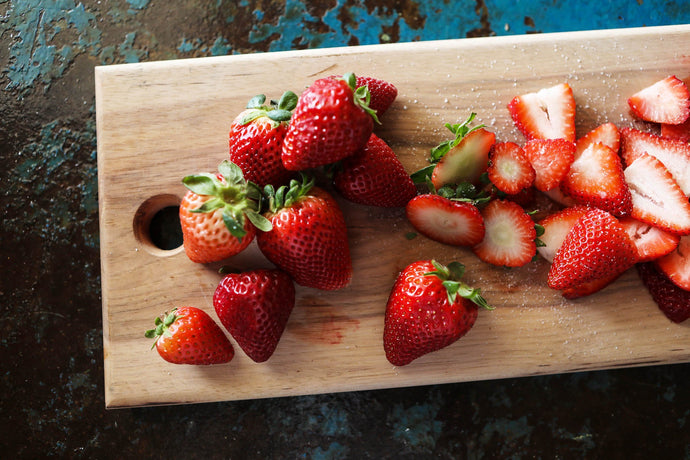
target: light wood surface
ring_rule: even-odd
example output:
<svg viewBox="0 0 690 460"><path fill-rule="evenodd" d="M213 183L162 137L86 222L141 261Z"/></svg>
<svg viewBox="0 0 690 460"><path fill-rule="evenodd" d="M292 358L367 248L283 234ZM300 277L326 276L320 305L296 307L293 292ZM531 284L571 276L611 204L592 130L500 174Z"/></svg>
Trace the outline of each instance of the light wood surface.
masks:
<svg viewBox="0 0 690 460"><path fill-rule="evenodd" d="M690 361L690 328L669 322L657 309L632 269L601 293L570 302L546 286L547 264L541 260L519 269L508 270L483 264L466 249L444 246L420 237L410 241L404 236L412 230L401 209L387 210L350 204L338 198L347 219L354 267L352 285L335 293L297 287L297 303L277 350L269 362L255 364L236 346L236 359L225 365L202 367L172 365L161 360L142 333L153 324L154 317L176 306L195 305L216 317L211 298L220 277L216 266L192 264L181 250L161 251L146 240L145 222L159 207L177 203L184 193L180 178L191 173L214 170L227 155L227 132L232 119L253 95L263 93L274 99L288 89L299 93L316 78L351 71L390 80L398 87L400 95L376 131L399 155L409 173L425 165L430 148L449 137L443 125L464 120L471 112L503 141L525 142L513 125L505 105L513 96L565 81L572 86L578 106L577 122L578 136L602 122L647 128L632 119L625 102L632 92L672 73L685 80L690 76L690 26L667 27L487 38L295 51L96 67L96 95L106 407L111 408L259 398L422 385ZM416 259L461 260L467 267L466 281L481 289L495 311L481 311L475 327L456 344L397 369L386 361L382 346L383 315L389 291L398 272ZM247 251L228 262L239 268L270 266L253 243Z"/></svg>

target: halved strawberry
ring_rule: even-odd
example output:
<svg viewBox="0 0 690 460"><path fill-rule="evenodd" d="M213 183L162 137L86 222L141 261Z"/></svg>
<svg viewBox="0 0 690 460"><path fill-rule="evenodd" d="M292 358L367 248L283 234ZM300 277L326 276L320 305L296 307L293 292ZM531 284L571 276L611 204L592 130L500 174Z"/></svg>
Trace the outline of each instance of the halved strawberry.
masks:
<svg viewBox="0 0 690 460"><path fill-rule="evenodd" d="M480 176L487 170L489 152L495 141L495 134L483 128L479 128L470 132L462 138L460 142L443 155L434 168L430 179L437 189L448 184L458 184L466 182L478 184Z"/></svg>
<svg viewBox="0 0 690 460"><path fill-rule="evenodd" d="M675 250L678 245L680 238L679 236L635 219L631 217L624 217L619 219L620 223L626 231L635 245L638 253L638 260L641 262L651 261L663 256Z"/></svg>
<svg viewBox="0 0 690 460"><path fill-rule="evenodd" d="M576 156L592 144L597 143L601 143L611 148L614 152L618 153L620 146L620 132L617 126L611 122L607 122L598 126L576 141Z"/></svg>
<svg viewBox="0 0 690 460"><path fill-rule="evenodd" d="M539 191L547 191L553 189L558 186L565 177L574 159L575 147L574 143L559 137L558 139L535 139L527 141L524 147L524 151L536 174L534 185Z"/></svg>
<svg viewBox="0 0 690 460"><path fill-rule="evenodd" d="M690 113L690 92L685 83L673 74L646 87L634 94L627 100L633 114L645 121L659 123L680 124L687 120Z"/></svg>
<svg viewBox="0 0 690 460"><path fill-rule="evenodd" d="M485 235L482 241L473 247L473 251L480 260L497 266L516 267L522 266L530 262L536 253L536 232L534 222L521 206L511 201L496 199L491 201L481 212L484 221Z"/></svg>
<svg viewBox="0 0 690 460"><path fill-rule="evenodd" d="M683 290L670 281L657 267L654 263L637 264L638 273L643 283L647 288L653 300L665 316L675 323L681 323L690 317L690 291Z"/></svg>
<svg viewBox="0 0 690 460"><path fill-rule="evenodd" d="M660 133L661 137L682 141L686 143L690 142L690 117L686 121L680 124L668 124L664 123L660 125Z"/></svg>
<svg viewBox="0 0 690 460"><path fill-rule="evenodd" d="M489 154L489 159L488 176L490 181L501 191L507 194L514 195L533 184L535 177L535 172L521 147L515 143L511 142L502 142L494 144Z"/></svg>
<svg viewBox="0 0 690 460"><path fill-rule="evenodd" d="M565 207L561 210L549 215L537 223L545 229L539 239L544 244L537 247L538 252L547 262L552 262L555 255L558 250L563 243L567 234L581 217L585 215L589 208L585 206L578 206Z"/></svg>
<svg viewBox="0 0 690 460"><path fill-rule="evenodd" d="M548 276L548 284L551 288L559 290L566 290L588 282L607 277L612 277L623 272L634 265L637 260L637 250L627 233L614 216L607 212L597 208L591 208L576 223L566 236L564 242L555 254Z"/></svg>
<svg viewBox="0 0 690 460"><path fill-rule="evenodd" d="M676 249L668 254L656 260L657 266L673 283L682 289L690 292L690 236L682 236Z"/></svg>
<svg viewBox="0 0 690 460"><path fill-rule="evenodd" d="M690 203L666 167L655 157L643 153L626 168L624 172L632 197L632 207L631 216L637 219L678 235L690 234Z"/></svg>
<svg viewBox="0 0 690 460"><path fill-rule="evenodd" d="M551 139L562 138L575 142L575 118L576 106L572 90L568 83L562 83L535 92L517 96L510 101L508 108L516 126L528 139Z"/></svg>
<svg viewBox="0 0 690 460"><path fill-rule="evenodd" d="M578 203L601 208L617 216L630 214L632 207L631 195L623 173L623 169L619 155L612 149L600 142L588 144L586 148L575 154L575 158L560 186L564 193L574 198Z"/></svg>
<svg viewBox="0 0 690 460"><path fill-rule="evenodd" d="M690 144L679 140L665 138L649 133L626 127L621 129L621 155L626 165L630 165L636 158L645 153L655 157L667 168L682 190L685 195L690 195Z"/></svg>
<svg viewBox="0 0 690 460"><path fill-rule="evenodd" d="M467 202L457 201L435 194L423 194L415 197L408 202L406 208L406 216L415 229L429 238L445 244L463 246L474 245L478 243L484 238L485 230L483 220L479 211L474 205Z"/></svg>

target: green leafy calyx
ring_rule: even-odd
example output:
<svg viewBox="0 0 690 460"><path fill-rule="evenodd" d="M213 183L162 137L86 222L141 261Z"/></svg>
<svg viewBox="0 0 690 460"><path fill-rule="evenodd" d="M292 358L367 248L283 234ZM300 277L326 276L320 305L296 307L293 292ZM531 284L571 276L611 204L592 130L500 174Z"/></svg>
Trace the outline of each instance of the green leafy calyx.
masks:
<svg viewBox="0 0 690 460"><path fill-rule="evenodd" d="M376 110L370 107L371 98L371 94L369 89L366 85L357 87L356 76L354 73L347 73L341 78L348 83L353 92L354 100L355 104L360 107L373 118L373 120L378 124L382 124L378 118Z"/></svg>
<svg viewBox="0 0 690 460"><path fill-rule="evenodd" d="M486 300L482 297L480 289L471 288L466 284L460 281L465 271L465 266L458 262L452 262L446 266L439 263L435 260L431 261L435 270L425 273L425 276L435 276L440 279L448 294L448 301L451 305L456 302L458 296L469 300L479 306L488 310L493 310L494 308L490 306Z"/></svg>
<svg viewBox="0 0 690 460"><path fill-rule="evenodd" d="M262 94L253 97L248 103L245 111L240 121L240 124L247 124L261 117L268 117L276 126L282 122L287 122L291 119L292 113L297 104L298 97L293 91L285 91L278 101L272 100L266 106L266 96Z"/></svg>
<svg viewBox="0 0 690 460"><path fill-rule="evenodd" d="M300 172L300 180L294 179L287 185L282 186L276 189L270 184L265 186L263 192L264 201L267 201L267 210L274 213L281 209L288 208L301 198L307 195L309 191L313 188L315 182L314 178Z"/></svg>

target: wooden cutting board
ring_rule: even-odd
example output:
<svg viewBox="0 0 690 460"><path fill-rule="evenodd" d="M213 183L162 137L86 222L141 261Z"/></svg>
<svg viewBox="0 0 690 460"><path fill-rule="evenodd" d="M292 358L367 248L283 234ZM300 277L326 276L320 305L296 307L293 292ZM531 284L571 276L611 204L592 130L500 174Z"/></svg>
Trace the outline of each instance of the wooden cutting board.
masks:
<svg viewBox="0 0 690 460"><path fill-rule="evenodd" d="M470 39L283 52L96 67L96 92L106 406L110 408L246 399L409 386L690 361L690 327L671 323L659 311L632 270L599 294L569 302L546 286L547 264L541 260L510 271L479 262L468 249L445 246L423 238L405 239L411 228L400 209L386 210L340 202L348 223L354 270L352 285L335 293L297 287L297 303L277 350L268 362L256 365L236 346L236 359L225 365L202 367L170 365L159 358L143 334L156 316L176 306L195 305L215 316L211 297L219 280L218 266L190 263L182 249L158 250L148 239L147 222L160 207L177 204L185 191L180 178L191 173L214 170L227 155L227 132L232 119L253 95L262 93L277 99L287 88L299 93L316 78L351 71L390 80L399 88L399 97L376 130L394 149L409 172L426 165L429 149L450 136L443 124L463 121L471 112L503 141L525 142L513 125L505 105L513 96L565 81L572 86L578 106L577 121L578 136L603 122L649 129L631 118L625 101L631 93L672 73L687 81L690 73L690 25L664 27ZM475 327L456 344L397 369L386 361L382 346L383 315L388 294L397 274L411 261L431 258L462 261L467 267L466 282L481 289L495 311L481 311ZM228 263L239 268L270 266L254 245Z"/></svg>

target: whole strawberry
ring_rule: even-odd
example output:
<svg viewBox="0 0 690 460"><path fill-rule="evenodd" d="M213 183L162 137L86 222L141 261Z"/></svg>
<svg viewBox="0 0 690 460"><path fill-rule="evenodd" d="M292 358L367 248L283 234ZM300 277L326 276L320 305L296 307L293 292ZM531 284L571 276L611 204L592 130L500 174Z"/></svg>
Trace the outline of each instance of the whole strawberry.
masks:
<svg viewBox="0 0 690 460"><path fill-rule="evenodd" d="M294 110L288 131L283 141L282 158L283 163L288 170L297 171L333 163L355 153L364 146L373 130L375 112L368 107L369 94L366 86L356 88L356 78L354 74L348 74L341 78L328 77L317 80L301 94Z"/></svg>
<svg viewBox="0 0 690 460"><path fill-rule="evenodd" d="M465 267L457 261L445 266L433 260L416 261L407 266L399 275L391 291L386 307L383 339L384 351L389 362L396 366L406 365L421 356L452 344L468 332L474 325L478 315L478 306L491 309L478 289L472 289L460 281Z"/></svg>
<svg viewBox="0 0 690 460"><path fill-rule="evenodd" d="M184 185L189 189L183 198L179 208L179 214L185 251L192 262L203 263L217 262L237 254L247 247L255 237L256 227L266 230L270 228L270 223L258 213L261 193L257 186L245 180L239 166L225 160L219 167L219 174L201 174L188 176L183 179Z"/></svg>
<svg viewBox="0 0 690 460"><path fill-rule="evenodd" d="M271 101L269 106L264 105L266 99L265 95L257 95L249 101L245 110L236 117L231 124L229 132L229 154L230 160L242 169L245 179L253 182L262 187L268 184L281 185L287 183L293 173L284 168L281 158L283 140L287 131L290 118L297 101L297 96L289 91L284 93L279 102Z"/></svg>
<svg viewBox="0 0 690 460"><path fill-rule="evenodd" d="M264 362L272 356L282 335L295 304L295 290L293 282L289 275L280 270L259 269L240 273L229 273L221 280L214 293L213 304L216 312L222 324L230 333L242 350L255 362Z"/></svg>
<svg viewBox="0 0 690 460"><path fill-rule="evenodd" d="M160 355L164 360L174 364L182 364L205 365L226 363L232 360L234 353L232 345L216 322L204 311L196 307L184 306L175 309L161 317L157 317L155 321L155 329L147 330L144 336L156 339L154 345Z"/></svg>
<svg viewBox="0 0 690 460"><path fill-rule="evenodd" d="M372 133L364 148L353 155L343 160L337 169L333 179L334 185L340 194L347 199L358 204L383 207L402 207L417 194L417 189L411 178L393 151L384 140Z"/></svg>
<svg viewBox="0 0 690 460"><path fill-rule="evenodd" d="M258 246L266 258L285 271L300 285L325 290L335 290L348 285L352 275L352 265L347 234L347 230L343 214L334 198L326 191L313 185L314 181L303 176L302 181L292 180L289 186L283 186L276 190L269 186L265 190L269 204L264 216L272 223L272 230L259 232L257 236Z"/></svg>

